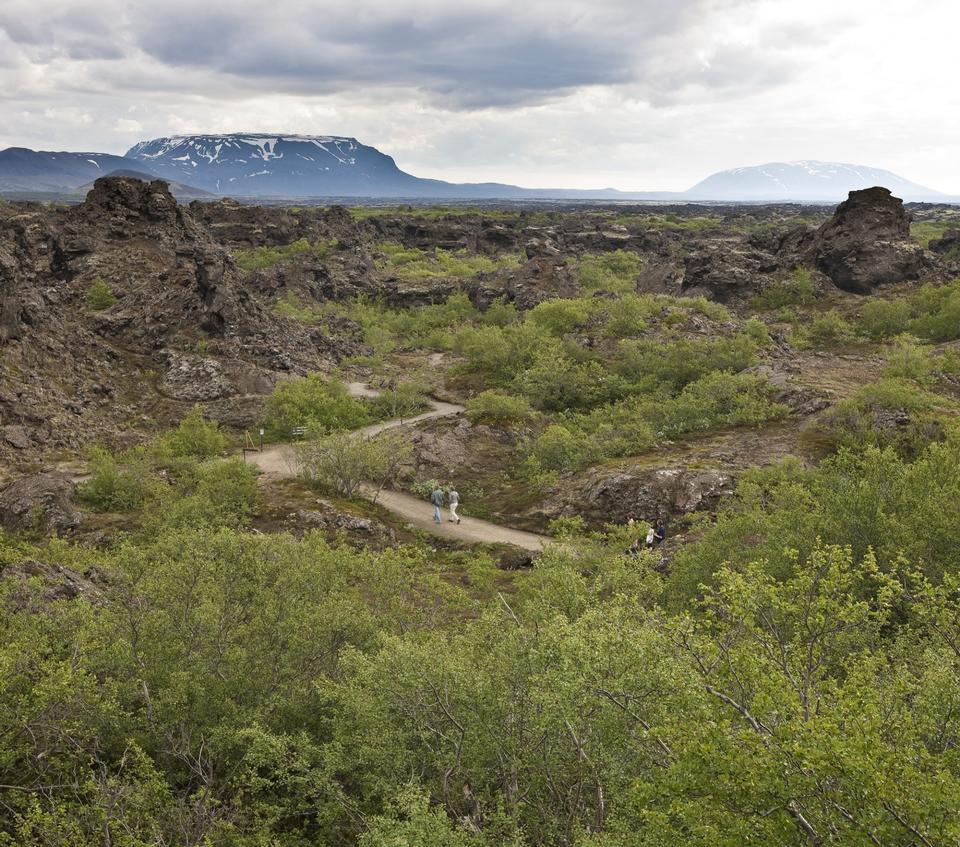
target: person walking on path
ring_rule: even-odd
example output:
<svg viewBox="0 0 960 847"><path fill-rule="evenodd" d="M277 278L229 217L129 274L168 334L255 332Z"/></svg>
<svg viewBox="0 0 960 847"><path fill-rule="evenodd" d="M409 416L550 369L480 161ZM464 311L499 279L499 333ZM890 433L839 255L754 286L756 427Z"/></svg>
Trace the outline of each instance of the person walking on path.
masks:
<svg viewBox="0 0 960 847"><path fill-rule="evenodd" d="M438 524L442 522L441 508L443 507L445 500L445 496L443 490L438 486L429 497L434 507L434 522Z"/></svg>
<svg viewBox="0 0 960 847"><path fill-rule="evenodd" d="M450 521L459 525L460 521L460 516L456 513L459 505L459 494L455 488L452 488L448 496L450 515Z"/></svg>

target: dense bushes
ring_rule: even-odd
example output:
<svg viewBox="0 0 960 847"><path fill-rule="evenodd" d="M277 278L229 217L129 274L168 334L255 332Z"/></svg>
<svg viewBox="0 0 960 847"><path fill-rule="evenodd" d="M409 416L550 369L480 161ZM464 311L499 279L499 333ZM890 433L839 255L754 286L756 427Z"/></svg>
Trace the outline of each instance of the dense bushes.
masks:
<svg viewBox="0 0 960 847"><path fill-rule="evenodd" d="M677 396L635 397L582 414L565 414L531 443L524 472L534 479L541 471L565 471L578 469L598 460L641 453L661 443L692 433L733 426L753 426L782 417L787 413L786 407L772 400L770 387L762 377L714 372L686 385Z"/></svg>
<svg viewBox="0 0 960 847"><path fill-rule="evenodd" d="M787 306L802 305L810 305L816 301L817 291L809 270L798 266L790 277L772 283L765 287L752 301L754 307L762 309L779 309Z"/></svg>
<svg viewBox="0 0 960 847"><path fill-rule="evenodd" d="M264 415L265 427L270 438L280 440L290 439L293 427L319 428L329 431L358 428L370 422L372 417L369 405L360 399L352 397L342 383L319 374L311 374L306 377L281 380L265 401Z"/></svg>
<svg viewBox="0 0 960 847"><path fill-rule="evenodd" d="M238 266L245 271L250 271L266 268L301 254L310 253L318 258L325 258L337 245L337 241L318 241L313 245L304 237L284 246L263 246L246 250L235 251L234 258Z"/></svg>
<svg viewBox="0 0 960 847"><path fill-rule="evenodd" d="M957 842L960 774L949 740L960 735L960 638L955 559L960 496L941 504L935 490L957 495L958 456L942 446L914 469L879 451L860 462L841 455L820 477L799 468L761 471L696 550L724 564L705 573L699 604L674 595L679 614L664 610L661 580L645 557L625 558L619 534L609 544L567 536L565 549L548 550L531 573L488 601L477 601L435 571L458 554L412 547L377 554L330 547L317 536L255 536L231 530L179 529L92 555L60 542L32 555L56 565L81 568L95 560L106 586L95 608L83 600L43 602L40 587L5 584L20 600L0 602L0 774L8 787L0 811L0 842L35 847L109 842L131 847L179 843L305 845L540 847L617 847L910 843L916 830L932 845ZM920 562L954 565L943 583L916 571ZM840 532L855 540L853 549L817 542ZM682 557L672 567L688 578L696 575Z"/></svg>
<svg viewBox="0 0 960 847"><path fill-rule="evenodd" d="M869 337L876 339L890 338L906 331L917 337L934 341L946 341L960 338L960 279L947 284L936 286L928 283L920 287L916 292L894 300L871 299L862 309L860 326Z"/></svg>
<svg viewBox="0 0 960 847"><path fill-rule="evenodd" d="M518 256L491 257L462 250L453 252L438 248L432 254L416 248L406 248L396 242L382 242L377 246L385 256L382 266L404 278L411 279L426 279L442 277L464 278L473 276L479 273L516 267L519 262Z"/></svg>
<svg viewBox="0 0 960 847"><path fill-rule="evenodd" d="M221 459L227 440L215 423L204 420L202 407L193 409L176 428L155 438L149 444L115 453L95 445L88 450L88 467L90 478L78 487L78 495L82 502L99 511L123 512L142 508L145 514L144 525L152 531L170 526L242 526L256 509L258 497L254 469L238 458Z"/></svg>
<svg viewBox="0 0 960 847"><path fill-rule="evenodd" d="M635 289L636 281L644 261L637 254L621 250L611 252L586 256L576 265L576 276L579 283L584 290L589 292L601 290L616 293L626 293Z"/></svg>
<svg viewBox="0 0 960 847"><path fill-rule="evenodd" d="M494 390L486 390L467 401L466 410L466 415L472 422L522 425L531 423L537 418L537 414L525 397L505 394Z"/></svg>
<svg viewBox="0 0 960 847"><path fill-rule="evenodd" d="M960 563L956 554L960 541L960 443L955 439L926 446L914 462L891 449L868 448L855 450L844 449L811 471L791 461L773 468L750 470L739 483L737 492L699 542L683 549L674 561L670 588L681 598L690 597L700 583L707 583L725 561L735 568L744 568L750 562L764 562L766 570L778 578L789 577L799 560L810 554L818 537L824 542L851 546L855 557L866 556L871 550L882 568L891 569L902 555L937 581L946 572L956 574Z"/></svg>
<svg viewBox="0 0 960 847"><path fill-rule="evenodd" d="M379 489L393 481L403 463L410 457L412 447L400 432L386 432L370 440L347 431L310 438L298 447L297 453L301 478L320 489L336 493L348 498L357 496L363 483L371 483Z"/></svg>

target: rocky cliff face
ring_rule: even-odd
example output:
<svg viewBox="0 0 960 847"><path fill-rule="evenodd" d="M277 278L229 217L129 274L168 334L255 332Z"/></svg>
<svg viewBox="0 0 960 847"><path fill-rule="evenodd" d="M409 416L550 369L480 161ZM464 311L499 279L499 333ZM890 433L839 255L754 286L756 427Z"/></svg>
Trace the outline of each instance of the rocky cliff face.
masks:
<svg viewBox="0 0 960 847"><path fill-rule="evenodd" d="M178 205L163 181L145 182L128 178L102 178L80 206L54 210L35 204L11 204L0 211L0 457L25 456L35 447L78 446L87 441L106 439L138 425L147 428L179 416L196 399L224 401L222 412L235 418L244 398L267 393L279 375L321 369L336 358L335 346L323 333L274 316L269 302L247 283L228 252L186 208ZM91 285L100 278L110 287L117 302L96 312L86 302Z"/></svg>

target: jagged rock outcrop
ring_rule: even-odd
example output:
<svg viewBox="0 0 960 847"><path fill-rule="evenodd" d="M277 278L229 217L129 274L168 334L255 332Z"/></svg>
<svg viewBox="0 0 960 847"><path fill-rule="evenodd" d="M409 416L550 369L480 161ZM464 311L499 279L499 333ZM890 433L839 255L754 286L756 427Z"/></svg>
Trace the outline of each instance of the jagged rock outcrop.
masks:
<svg viewBox="0 0 960 847"><path fill-rule="evenodd" d="M702 296L721 302L727 302L745 296L752 296L762 287L764 278L778 269L779 265L773 255L738 244L722 243L716 246L712 245L687 257L684 264L684 274L680 289L681 293L690 296Z"/></svg>
<svg viewBox="0 0 960 847"><path fill-rule="evenodd" d="M813 265L828 276L839 288L856 293L867 294L879 285L917 279L925 267L924 252L921 246L910 238L910 217L904 210L902 200L892 196L888 189L879 186L859 191L851 191L847 200L839 205L832 218L823 224L817 232L811 254Z"/></svg>
<svg viewBox="0 0 960 847"><path fill-rule="evenodd" d="M159 424L174 422L194 402L236 397L248 391L268 391L279 376L325 369L340 357L326 327L309 327L274 314L272 295L260 293L235 264L229 251L171 195L165 182L122 177L99 178L82 205L53 209L35 203L0 207L0 431L0 458L25 459L42 447L77 447L94 437L110 439L146 413ZM95 280L106 282L116 300L113 304L94 311L86 297Z"/></svg>
<svg viewBox="0 0 960 847"><path fill-rule="evenodd" d="M74 509L71 501L74 490L74 483L62 473L36 473L21 477L0 490L0 526L11 531L64 533L80 525L81 517Z"/></svg>
<svg viewBox="0 0 960 847"><path fill-rule="evenodd" d="M628 467L613 473L602 468L589 471L566 489L549 499L540 509L549 518L579 514L592 523L624 523L632 517L639 520L667 519L696 511L715 509L721 500L733 492L735 481L732 474L718 470L677 467L656 469L636 467Z"/></svg>

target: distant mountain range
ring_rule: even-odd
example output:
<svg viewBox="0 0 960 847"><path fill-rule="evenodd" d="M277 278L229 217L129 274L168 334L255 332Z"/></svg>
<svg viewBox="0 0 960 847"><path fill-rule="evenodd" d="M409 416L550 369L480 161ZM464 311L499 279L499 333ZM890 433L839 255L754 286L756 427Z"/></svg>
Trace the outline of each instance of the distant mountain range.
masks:
<svg viewBox="0 0 960 847"><path fill-rule="evenodd" d="M174 186L174 193L186 199L214 195L246 197L335 198L394 198L454 200L505 199L606 200L680 202L838 202L851 190L881 184L906 200L947 201L953 199L884 170L855 165L813 161L768 164L717 172L685 192L623 192L610 188L591 190L559 189L530 189L501 183L456 183L419 178L400 169L391 156L349 137L237 133L220 135L173 136L138 143L123 156L97 153L46 152L11 147L0 152L0 194L46 193L71 196L84 194L97 177L114 173L166 179Z"/></svg>

